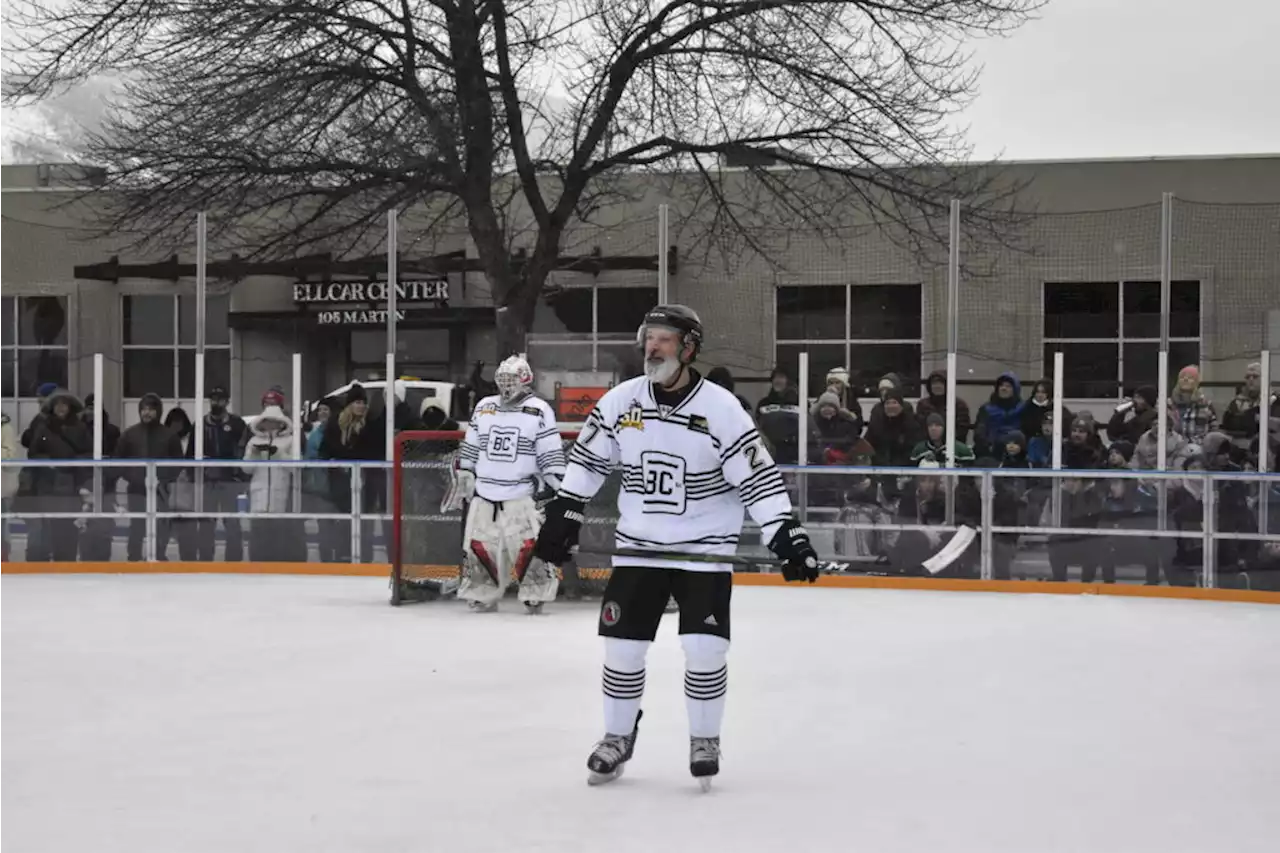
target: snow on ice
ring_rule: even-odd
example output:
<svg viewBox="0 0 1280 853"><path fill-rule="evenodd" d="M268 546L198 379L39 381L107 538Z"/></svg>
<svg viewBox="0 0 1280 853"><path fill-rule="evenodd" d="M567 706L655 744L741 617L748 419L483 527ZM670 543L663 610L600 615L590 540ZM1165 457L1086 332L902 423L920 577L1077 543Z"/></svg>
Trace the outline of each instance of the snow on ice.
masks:
<svg viewBox="0 0 1280 853"><path fill-rule="evenodd" d="M389 608L385 582L370 579L189 576L5 576L3 580L3 849L29 853L227 853L465 851L812 851L1036 853L1040 851L1271 851L1276 839L1274 809L1280 781L1280 608L1259 605L1080 597L777 588L737 589L722 773L705 796L688 774L681 654L670 618L650 655L644 726L626 777L605 788L587 788L585 759L600 730L599 651L593 605L559 605L548 616L474 615L450 604Z"/></svg>

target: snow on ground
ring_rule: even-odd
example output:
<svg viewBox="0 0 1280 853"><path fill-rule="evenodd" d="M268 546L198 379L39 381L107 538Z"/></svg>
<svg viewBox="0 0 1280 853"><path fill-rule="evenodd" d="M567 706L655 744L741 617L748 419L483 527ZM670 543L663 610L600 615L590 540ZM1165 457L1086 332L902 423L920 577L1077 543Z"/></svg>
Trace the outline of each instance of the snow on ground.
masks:
<svg viewBox="0 0 1280 853"><path fill-rule="evenodd" d="M389 608L384 581L348 578L177 576L7 576L3 578L3 850L18 853L234 853L464 851L865 851L872 853L966 851L1124 851L1274 851L1274 810L1280 779L1280 608L1262 605L1085 597L739 587L722 774L706 796L688 776L680 655L674 623L666 624L650 658L646 711L635 758L622 781L597 789L585 785L585 757L600 731L595 607L559 605L550 616L471 615L455 604Z"/></svg>

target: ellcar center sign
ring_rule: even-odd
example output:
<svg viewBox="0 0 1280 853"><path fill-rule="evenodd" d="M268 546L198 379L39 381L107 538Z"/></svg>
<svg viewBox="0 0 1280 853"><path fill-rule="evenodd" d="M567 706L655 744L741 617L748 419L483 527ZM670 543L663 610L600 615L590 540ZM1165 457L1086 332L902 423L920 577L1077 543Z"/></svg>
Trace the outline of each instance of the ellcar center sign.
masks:
<svg viewBox="0 0 1280 853"><path fill-rule="evenodd" d="M371 280L315 283L294 283L293 288L293 300L295 304L329 306L387 304L387 282ZM398 305L429 302L443 302L449 299L448 279L434 279L401 281L396 284L396 296ZM387 308L335 308L331 310L322 310L317 313L317 322L322 325L346 325L385 324L387 320ZM405 319L405 311L397 309L397 320Z"/></svg>

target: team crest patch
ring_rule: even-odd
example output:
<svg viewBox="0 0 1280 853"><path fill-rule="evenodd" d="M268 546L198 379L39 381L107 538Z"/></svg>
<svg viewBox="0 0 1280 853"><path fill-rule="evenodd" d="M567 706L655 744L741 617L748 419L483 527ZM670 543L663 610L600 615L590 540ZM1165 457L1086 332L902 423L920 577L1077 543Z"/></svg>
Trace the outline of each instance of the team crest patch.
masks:
<svg viewBox="0 0 1280 853"><path fill-rule="evenodd" d="M709 434L709 424L707 419L702 416L693 415L689 417L688 428L693 431L705 434Z"/></svg>
<svg viewBox="0 0 1280 853"><path fill-rule="evenodd" d="M525 414L539 417L542 415L542 411L536 407L529 406L521 407L521 412Z"/></svg>
<svg viewBox="0 0 1280 853"><path fill-rule="evenodd" d="M618 429L634 428L643 431L644 427L643 420L643 411L640 403L636 400L632 400L629 409L620 419L618 423Z"/></svg>
<svg viewBox="0 0 1280 853"><path fill-rule="evenodd" d="M608 601L603 605L601 613L601 622L608 627L614 627L618 622L621 615L621 609L620 605L613 601Z"/></svg>

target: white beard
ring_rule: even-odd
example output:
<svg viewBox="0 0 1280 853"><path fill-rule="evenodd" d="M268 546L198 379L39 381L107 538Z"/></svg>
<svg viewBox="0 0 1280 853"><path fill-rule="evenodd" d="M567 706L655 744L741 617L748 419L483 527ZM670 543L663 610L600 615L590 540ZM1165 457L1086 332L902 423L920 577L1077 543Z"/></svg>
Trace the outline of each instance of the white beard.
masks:
<svg viewBox="0 0 1280 853"><path fill-rule="evenodd" d="M656 362L651 359L646 359L645 366L645 375L650 381L664 386L675 378L680 368L680 361L673 357Z"/></svg>

